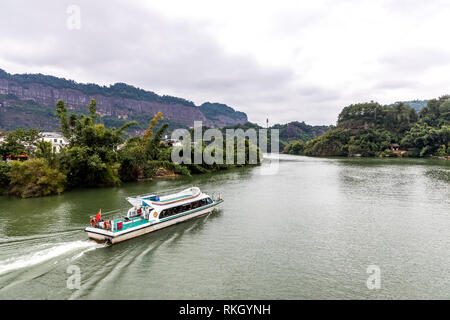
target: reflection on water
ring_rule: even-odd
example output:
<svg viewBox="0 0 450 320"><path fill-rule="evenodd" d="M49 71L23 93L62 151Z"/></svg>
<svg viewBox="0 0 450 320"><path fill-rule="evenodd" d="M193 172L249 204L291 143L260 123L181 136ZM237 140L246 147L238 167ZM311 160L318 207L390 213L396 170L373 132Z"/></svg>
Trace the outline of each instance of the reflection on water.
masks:
<svg viewBox="0 0 450 320"><path fill-rule="evenodd" d="M434 168L432 169L430 169L426 170L425 174L432 179L433 179L444 182L445 183L450 183L450 169Z"/></svg>
<svg viewBox="0 0 450 320"><path fill-rule="evenodd" d="M199 176L127 184L114 188L77 190L58 196L36 199L0 198L0 298L65 299L207 299L224 298L284 299L411 298L450 298L450 278L448 274L450 240L448 236L450 204L449 162L429 159L373 159L313 158L281 155L276 175L261 175L261 170L271 159L260 167L244 168ZM88 241L83 229L88 223L88 217L99 210L112 214L125 213L129 206L124 197L146 193L173 192L195 184L208 193L220 193L225 200L221 209L208 216L176 225L144 236L111 246L104 246ZM368 265L377 265L381 268L382 285L380 290L369 290L366 286ZM66 287L69 265L77 265L81 270L81 290L71 290Z"/></svg>

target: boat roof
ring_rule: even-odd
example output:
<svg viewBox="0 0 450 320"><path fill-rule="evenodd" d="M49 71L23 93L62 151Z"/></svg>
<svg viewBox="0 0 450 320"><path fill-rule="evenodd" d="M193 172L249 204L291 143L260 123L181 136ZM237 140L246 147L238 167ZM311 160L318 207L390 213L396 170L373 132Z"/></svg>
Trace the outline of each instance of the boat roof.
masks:
<svg viewBox="0 0 450 320"><path fill-rule="evenodd" d="M174 206L183 204L184 203L188 203L195 200L204 198L205 196L198 187L191 187L180 192L160 197L154 194L141 195L133 197L127 197L126 200L134 206L149 206L156 209L163 209Z"/></svg>

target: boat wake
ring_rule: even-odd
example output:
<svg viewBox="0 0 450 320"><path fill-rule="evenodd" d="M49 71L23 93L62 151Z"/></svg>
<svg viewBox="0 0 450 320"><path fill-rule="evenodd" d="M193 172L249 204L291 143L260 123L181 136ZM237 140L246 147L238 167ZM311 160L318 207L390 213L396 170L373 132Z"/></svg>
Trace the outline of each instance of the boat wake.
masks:
<svg viewBox="0 0 450 320"><path fill-rule="evenodd" d="M74 242L59 243L51 247L21 256L8 258L8 259L0 261L0 275L16 270L21 269L39 264L61 256L67 255L74 252L81 251L71 259L73 260L82 256L85 252L99 248L104 246L104 245L89 241L83 241L79 240Z"/></svg>
<svg viewBox="0 0 450 320"><path fill-rule="evenodd" d="M45 234L41 234L29 236L24 236L4 237L0 238L0 247L14 245L21 242L26 242L48 238L54 238L59 237L63 235L67 235L79 233L81 229L75 229L71 230L68 230L64 231Z"/></svg>

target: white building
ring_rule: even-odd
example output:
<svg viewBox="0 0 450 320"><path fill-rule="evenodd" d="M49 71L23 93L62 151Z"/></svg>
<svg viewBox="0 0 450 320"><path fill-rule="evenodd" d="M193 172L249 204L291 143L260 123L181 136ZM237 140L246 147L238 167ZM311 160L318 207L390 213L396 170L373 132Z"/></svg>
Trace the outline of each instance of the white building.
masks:
<svg viewBox="0 0 450 320"><path fill-rule="evenodd" d="M162 142L169 146L178 147L183 146L183 145L182 141L175 139L170 139L169 140L168 135L165 135L164 139L162 139Z"/></svg>
<svg viewBox="0 0 450 320"><path fill-rule="evenodd" d="M62 134L55 132L42 132L41 135L42 136L41 140L51 143L55 151L58 152L62 149L61 148L68 144L67 140L62 136Z"/></svg>

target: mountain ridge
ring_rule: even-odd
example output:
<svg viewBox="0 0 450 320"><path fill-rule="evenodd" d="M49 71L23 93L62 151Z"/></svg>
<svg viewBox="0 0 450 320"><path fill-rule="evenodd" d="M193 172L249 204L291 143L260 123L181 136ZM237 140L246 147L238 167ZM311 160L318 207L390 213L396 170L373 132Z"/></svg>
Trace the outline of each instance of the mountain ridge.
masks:
<svg viewBox="0 0 450 320"><path fill-rule="evenodd" d="M242 124L248 121L246 114L224 104L206 102L199 106L186 99L167 95L161 95L123 83L118 83L108 86L102 86L91 83L79 83L74 81L43 74L10 74L0 68L0 128L11 129L22 126L28 127L34 123L43 130L54 130L58 124L53 111L55 103L59 100L64 100L69 110L81 113L85 112L90 99L96 99L98 113L106 124L112 125L130 120L137 120L140 124L139 130L143 130L154 113L162 112L167 122L180 127L192 127L194 121L201 121L206 125L212 127L223 127L229 125Z"/></svg>

